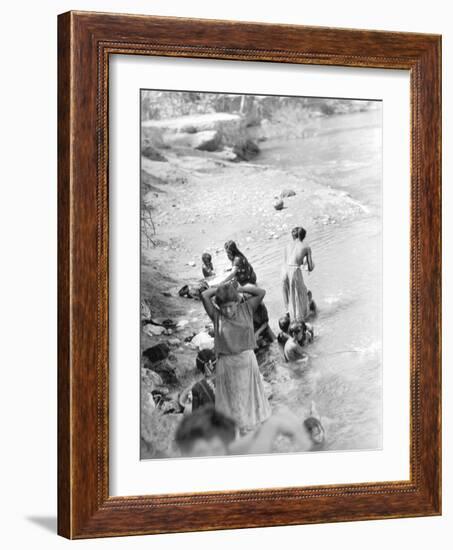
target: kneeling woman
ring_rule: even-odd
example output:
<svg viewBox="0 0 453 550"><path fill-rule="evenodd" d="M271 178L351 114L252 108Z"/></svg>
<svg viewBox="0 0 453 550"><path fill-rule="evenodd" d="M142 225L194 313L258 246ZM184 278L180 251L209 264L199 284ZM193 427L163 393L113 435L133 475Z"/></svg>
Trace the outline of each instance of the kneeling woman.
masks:
<svg viewBox="0 0 453 550"><path fill-rule="evenodd" d="M202 294L202 301L207 313L214 323L215 337L215 347L217 355L215 408L235 420L242 433L254 428L267 419L271 414L271 409L266 397L254 350L256 346L253 322L253 313L262 301L266 291L253 285L245 285L237 290L233 285L229 284L206 290ZM245 292L252 296L241 304L239 294ZM215 295L215 305L211 301Z"/></svg>

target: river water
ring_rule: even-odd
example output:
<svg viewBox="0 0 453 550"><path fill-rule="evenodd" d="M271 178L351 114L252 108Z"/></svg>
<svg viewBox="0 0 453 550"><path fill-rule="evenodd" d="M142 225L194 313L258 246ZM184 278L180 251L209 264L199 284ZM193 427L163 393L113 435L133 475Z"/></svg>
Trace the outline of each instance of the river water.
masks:
<svg viewBox="0 0 453 550"><path fill-rule="evenodd" d="M363 113L328 117L316 121L311 137L286 141L270 140L263 143L259 162L296 172L301 168L320 184L343 190L363 205L365 211L354 220L333 223L305 225L304 220L294 220L294 225L305 226L315 265L313 273L303 272L307 287L311 289L320 312L313 323L316 337L315 342L307 348L309 360L301 366L291 368L283 364L276 345L272 347L271 357L277 365L278 383L274 384L273 404L284 403L301 417L307 416L313 401L324 424L327 436L324 450L378 449L382 443L382 242L381 219L382 200L381 169L381 118L379 109ZM276 320L284 313L281 289L279 285L282 256L282 242L267 241L248 255L262 285L267 290L266 301L273 328L277 329Z"/></svg>

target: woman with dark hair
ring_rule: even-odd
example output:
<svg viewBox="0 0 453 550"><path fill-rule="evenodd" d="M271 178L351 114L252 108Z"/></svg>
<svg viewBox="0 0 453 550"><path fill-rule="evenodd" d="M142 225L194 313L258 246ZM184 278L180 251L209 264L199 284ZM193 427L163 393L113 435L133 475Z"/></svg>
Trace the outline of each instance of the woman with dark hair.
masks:
<svg viewBox="0 0 453 550"><path fill-rule="evenodd" d="M214 404L215 400L215 377L216 359L215 352L209 348L199 351L196 360L196 364L198 371L202 373L204 377L192 387L192 410L195 410L200 407L210 404Z"/></svg>
<svg viewBox="0 0 453 550"><path fill-rule="evenodd" d="M277 338L278 343L281 347L282 352L286 343L289 338L289 334L290 318L288 314L287 315L280 317L278 321L280 331L277 337Z"/></svg>
<svg viewBox="0 0 453 550"><path fill-rule="evenodd" d="M312 258L311 248L307 245L303 243L306 235L306 230L301 227L295 227L291 232L293 240L285 249L284 259L282 288L285 307L292 321L303 321L307 319L310 313L310 303L308 295L308 291L303 278L302 271L302 267L305 263L310 273L314 268L314 264Z"/></svg>
<svg viewBox="0 0 453 550"><path fill-rule="evenodd" d="M182 391L179 397L179 403L184 409L184 415L192 412L199 408L215 402L215 378L216 356L214 350L210 349L204 349L199 351L196 360L196 366L198 371L203 375L202 379L198 381L192 386Z"/></svg>
<svg viewBox="0 0 453 550"><path fill-rule="evenodd" d="M255 272L245 256L238 248L235 241L230 240L225 243L224 247L227 255L232 264L232 269L228 276L223 279L219 284L224 284L231 281L236 281L240 285L251 284L256 285L257 278Z"/></svg>
<svg viewBox="0 0 453 550"><path fill-rule="evenodd" d="M202 293L202 301L207 313L214 323L215 341L215 349L217 354L215 408L233 418L242 432L251 430L268 418L272 412L264 393L264 389L255 354L256 342L253 321L254 312L262 301L265 294L264 290L253 285L249 284L237 289L232 285L222 285L208 289ZM240 303L240 294L244 292L252 296L247 300ZM215 298L215 304L211 298Z"/></svg>

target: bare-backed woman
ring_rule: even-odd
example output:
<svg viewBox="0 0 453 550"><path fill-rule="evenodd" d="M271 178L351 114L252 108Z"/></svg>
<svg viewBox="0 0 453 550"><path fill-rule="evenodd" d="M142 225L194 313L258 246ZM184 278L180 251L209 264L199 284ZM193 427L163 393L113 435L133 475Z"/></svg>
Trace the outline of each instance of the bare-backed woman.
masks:
<svg viewBox="0 0 453 550"><path fill-rule="evenodd" d="M292 321L304 321L309 317L310 311L310 303L308 294L308 290L305 284L302 272L302 267L305 263L310 273L314 268L311 249L304 241L306 234L306 230L301 227L296 227L291 231L293 241L285 248L284 257L282 289L284 302L286 310L289 314Z"/></svg>

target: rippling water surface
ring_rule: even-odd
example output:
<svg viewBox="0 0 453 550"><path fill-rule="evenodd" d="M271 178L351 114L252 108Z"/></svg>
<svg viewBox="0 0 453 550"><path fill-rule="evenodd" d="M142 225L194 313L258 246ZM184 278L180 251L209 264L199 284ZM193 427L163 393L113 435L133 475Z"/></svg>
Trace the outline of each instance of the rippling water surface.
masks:
<svg viewBox="0 0 453 550"><path fill-rule="evenodd" d="M309 170L313 178L321 184L344 190L365 207L363 216L354 221L308 227L307 239L312 248L315 270L311 273L303 272L307 286L312 292L319 309L319 315L314 322L316 340L308 349L311 357L306 364L293 370L283 366L278 366L278 376L286 380L273 395L274 402L284 402L301 415L307 414L313 400L326 428L327 436L326 450L353 449L376 449L382 445L382 379L381 357L382 335L381 180L381 143L380 110L369 112L321 119L318 123L313 137L285 142L269 141L264 143L259 162L297 171L298 166ZM266 303L275 331L277 318L283 314L281 289L275 282L280 280L282 241L268 241L248 254L258 275L260 285L267 289ZM276 362L282 363L275 348L272 353ZM303 224L303 220L297 220L297 224Z"/></svg>

